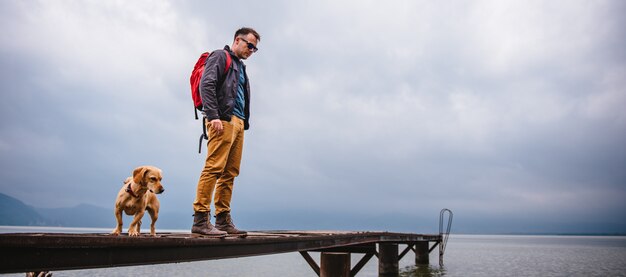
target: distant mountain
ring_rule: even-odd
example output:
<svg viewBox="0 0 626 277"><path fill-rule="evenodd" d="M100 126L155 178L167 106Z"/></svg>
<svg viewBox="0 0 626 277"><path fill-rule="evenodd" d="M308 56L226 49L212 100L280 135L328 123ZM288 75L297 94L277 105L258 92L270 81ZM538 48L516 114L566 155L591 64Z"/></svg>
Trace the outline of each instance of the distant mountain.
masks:
<svg viewBox="0 0 626 277"><path fill-rule="evenodd" d="M50 223L45 217L41 215L32 207L23 203L22 201L2 193L0 193L0 225L25 226L40 226L49 225Z"/></svg>
<svg viewBox="0 0 626 277"><path fill-rule="evenodd" d="M80 204L74 207L54 208L39 208L30 206L17 199L0 192L0 225L11 226L44 226L77 227L114 228L116 224L113 208L104 208L88 204ZM162 210L156 225L158 229L189 229L192 221L191 212L164 211ZM147 212L143 218L142 230L145 231L149 228L150 218ZM124 231L126 231L133 217L123 214Z"/></svg>
<svg viewBox="0 0 626 277"><path fill-rule="evenodd" d="M75 227L114 227L115 221L112 209L108 209L86 204L81 204L75 207L63 208L39 208L30 206L17 199L0 192L0 225L19 226L52 226Z"/></svg>

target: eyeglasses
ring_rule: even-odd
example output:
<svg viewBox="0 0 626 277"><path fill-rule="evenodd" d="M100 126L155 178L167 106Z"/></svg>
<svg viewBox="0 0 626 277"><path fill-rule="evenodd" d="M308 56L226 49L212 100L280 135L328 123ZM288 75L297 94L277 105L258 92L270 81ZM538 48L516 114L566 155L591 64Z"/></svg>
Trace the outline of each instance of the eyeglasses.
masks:
<svg viewBox="0 0 626 277"><path fill-rule="evenodd" d="M240 39L246 43L247 43L247 48L251 50L253 53L258 51L258 48L254 45L246 40L240 37L238 38Z"/></svg>

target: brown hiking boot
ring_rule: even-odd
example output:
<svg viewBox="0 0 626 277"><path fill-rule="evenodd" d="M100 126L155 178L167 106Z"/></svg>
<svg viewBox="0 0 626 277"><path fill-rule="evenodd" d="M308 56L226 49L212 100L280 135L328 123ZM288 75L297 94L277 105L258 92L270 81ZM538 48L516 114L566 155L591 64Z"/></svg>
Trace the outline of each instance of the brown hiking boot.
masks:
<svg viewBox="0 0 626 277"><path fill-rule="evenodd" d="M210 212L194 212L194 221L191 230L192 234L203 235L201 236L219 237L223 237L227 235L227 232L218 230L211 224L209 219L210 217Z"/></svg>
<svg viewBox="0 0 626 277"><path fill-rule="evenodd" d="M237 229L232 221L232 219L230 215L230 212L223 212L217 215L216 216L216 222L215 227L220 230L225 231L229 234L242 236L246 236L248 232Z"/></svg>

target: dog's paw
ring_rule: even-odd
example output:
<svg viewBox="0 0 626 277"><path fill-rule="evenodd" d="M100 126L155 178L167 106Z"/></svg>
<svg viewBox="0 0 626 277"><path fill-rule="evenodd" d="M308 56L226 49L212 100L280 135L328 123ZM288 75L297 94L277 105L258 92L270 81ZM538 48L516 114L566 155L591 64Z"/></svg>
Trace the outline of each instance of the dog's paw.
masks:
<svg viewBox="0 0 626 277"><path fill-rule="evenodd" d="M134 237L138 236L141 234L138 232L134 232L136 231L130 232L129 230L129 236Z"/></svg>
<svg viewBox="0 0 626 277"><path fill-rule="evenodd" d="M116 231L114 231L110 233L110 235L115 236L119 236L120 234L120 232Z"/></svg>

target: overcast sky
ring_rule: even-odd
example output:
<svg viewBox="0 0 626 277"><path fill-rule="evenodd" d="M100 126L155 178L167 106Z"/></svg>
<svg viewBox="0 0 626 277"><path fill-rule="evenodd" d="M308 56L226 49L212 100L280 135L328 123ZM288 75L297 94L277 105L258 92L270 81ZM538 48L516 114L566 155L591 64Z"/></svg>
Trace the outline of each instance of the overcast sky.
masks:
<svg viewBox="0 0 626 277"><path fill-rule="evenodd" d="M257 216L280 227L300 226L283 221L282 215L334 215L345 219L341 227L368 227L393 230L396 220L431 218L436 222L440 208L452 209L460 230L496 230L490 227L515 223L507 231L532 225L541 230L559 230L555 225L590 230L626 233L626 1L617 1L131 1L27 1L0 2L0 71L2 100L0 104L0 191L37 207L68 207L86 203L111 209L122 182L137 165L150 164L163 169L166 192L160 196L163 209L191 214L197 181L207 151L197 154L200 122L194 120L188 77L200 53L230 45L235 30L243 26L254 27L262 35L258 52L246 61L252 87L251 128L247 133L241 175L236 181L233 209L242 218Z"/></svg>

